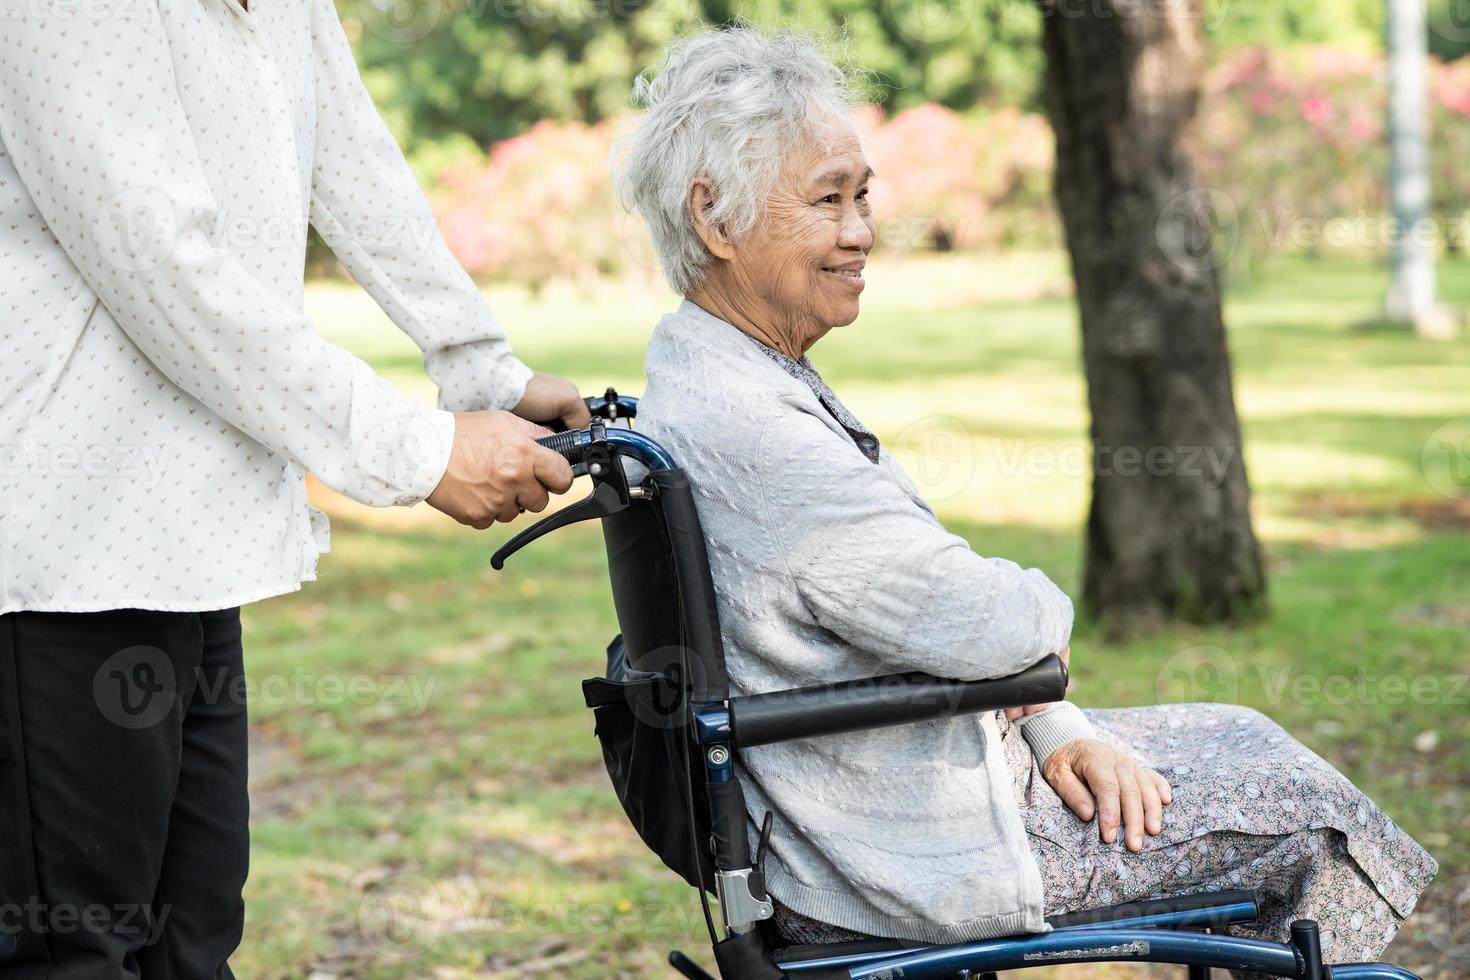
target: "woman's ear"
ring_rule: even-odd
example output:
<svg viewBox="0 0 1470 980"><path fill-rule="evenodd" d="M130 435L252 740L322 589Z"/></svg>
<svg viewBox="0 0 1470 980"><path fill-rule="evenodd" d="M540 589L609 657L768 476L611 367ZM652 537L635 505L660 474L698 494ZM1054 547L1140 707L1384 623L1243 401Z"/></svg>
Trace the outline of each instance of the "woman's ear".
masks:
<svg viewBox="0 0 1470 980"><path fill-rule="evenodd" d="M717 258L728 260L733 257L733 244L727 236L723 225L711 223L706 215L715 205L715 194L712 185L704 178L698 178L691 182L686 202L694 229L709 252Z"/></svg>

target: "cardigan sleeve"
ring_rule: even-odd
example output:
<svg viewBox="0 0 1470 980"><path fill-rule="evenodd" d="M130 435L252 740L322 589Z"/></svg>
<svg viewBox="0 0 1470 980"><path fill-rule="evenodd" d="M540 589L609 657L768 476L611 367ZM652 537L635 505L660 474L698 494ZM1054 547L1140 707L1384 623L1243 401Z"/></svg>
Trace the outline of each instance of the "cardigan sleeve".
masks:
<svg viewBox="0 0 1470 980"><path fill-rule="evenodd" d="M763 430L758 462L764 522L781 543L798 593L820 626L902 670L917 670L965 681L1013 674L1066 646L1073 618L1071 600L1038 569L1024 569L1008 559L978 555L965 540L947 531L880 466L874 465L804 404L795 403L798 410L775 413Z"/></svg>
<svg viewBox="0 0 1470 980"><path fill-rule="evenodd" d="M387 314L423 350L425 368L438 387L440 407L457 411L513 408L523 396L532 371L512 354L510 343L479 290L448 249L425 195L365 88L332 0L311 0L316 81L317 124L311 205L311 223L353 276Z"/></svg>
<svg viewBox="0 0 1470 980"><path fill-rule="evenodd" d="M302 313L256 278L228 248L216 244L219 211L179 98L169 41L156 1L84 5L58 18L47 4L13 4L0 36L0 133L25 192L81 276L139 351L178 387L259 443L292 459L330 486L366 504L409 504L431 493L446 467L455 424L451 414L422 406L376 375L364 361L322 339Z"/></svg>
<svg viewBox="0 0 1470 980"><path fill-rule="evenodd" d="M1015 721L1038 763L1043 764L1053 751L1072 740L1094 737L1094 729L1079 707L1068 701L1054 702L1038 713L1023 716Z"/></svg>

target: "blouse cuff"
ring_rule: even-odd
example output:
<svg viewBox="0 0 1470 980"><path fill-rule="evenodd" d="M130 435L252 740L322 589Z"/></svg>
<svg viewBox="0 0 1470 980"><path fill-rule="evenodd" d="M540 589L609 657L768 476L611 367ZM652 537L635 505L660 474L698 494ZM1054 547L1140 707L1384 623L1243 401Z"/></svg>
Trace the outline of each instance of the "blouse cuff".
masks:
<svg viewBox="0 0 1470 980"><path fill-rule="evenodd" d="M513 355L508 355L501 358L496 375L489 387L488 408L510 411L523 399L529 381L533 374L533 370Z"/></svg>
<svg viewBox="0 0 1470 980"><path fill-rule="evenodd" d="M1019 726L1039 765L1044 763L1051 753L1062 745L1075 739L1092 737L1094 733L1091 724L1077 706L1067 701L1055 702L1043 711L1016 719L1015 723Z"/></svg>
<svg viewBox="0 0 1470 980"><path fill-rule="evenodd" d="M388 482L392 488L391 499L385 503L400 506L408 506L418 503L433 493L445 474L452 450L456 427L455 413L439 409L426 409L394 421L395 431L383 432L379 445L389 450L392 459L387 462Z"/></svg>

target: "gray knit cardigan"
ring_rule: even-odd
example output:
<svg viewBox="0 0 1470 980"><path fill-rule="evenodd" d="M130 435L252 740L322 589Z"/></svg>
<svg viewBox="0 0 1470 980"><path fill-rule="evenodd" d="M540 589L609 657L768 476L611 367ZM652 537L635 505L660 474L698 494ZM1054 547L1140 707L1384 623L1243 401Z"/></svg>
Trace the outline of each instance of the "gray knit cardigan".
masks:
<svg viewBox="0 0 1470 980"><path fill-rule="evenodd" d="M1015 673L1068 643L1072 603L1041 571L975 553L963 539L945 530L887 451L874 466L805 384L785 372L737 329L687 300L658 324L646 355L647 383L638 426L669 449L691 478L708 548L734 695L912 670L963 679L985 679ZM742 752L738 774L748 800L752 844L761 815L773 811L776 823L765 876L772 896L801 914L863 933L928 942L950 942L1045 930L1041 884L998 745L996 715L987 713L752 748ZM1026 718L1020 728L1038 757L1092 729L1075 705L1063 703Z"/></svg>

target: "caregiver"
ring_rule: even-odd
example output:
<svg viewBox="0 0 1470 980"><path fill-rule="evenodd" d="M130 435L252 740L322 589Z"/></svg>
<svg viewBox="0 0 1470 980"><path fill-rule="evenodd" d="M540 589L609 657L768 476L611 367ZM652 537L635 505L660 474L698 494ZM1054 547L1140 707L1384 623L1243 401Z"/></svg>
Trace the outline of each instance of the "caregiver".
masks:
<svg viewBox="0 0 1470 980"><path fill-rule="evenodd" d="M117 0L82 4L0 0L0 699L0 977L232 977L227 961L241 939L248 854L247 733L238 606L300 588L327 546L326 519L308 506L303 473L371 506L429 504L481 529L543 507L573 479L565 461L534 443L541 420L585 424L587 411L569 381L532 372L513 356L502 329L439 235L426 200L365 90L330 0ZM393 321L420 346L441 407L421 406L315 332L303 312L303 268L308 222Z"/></svg>

